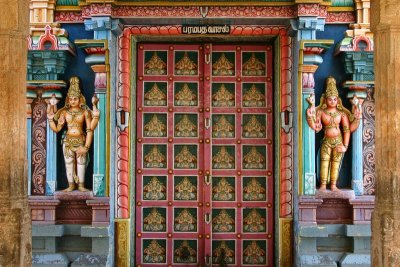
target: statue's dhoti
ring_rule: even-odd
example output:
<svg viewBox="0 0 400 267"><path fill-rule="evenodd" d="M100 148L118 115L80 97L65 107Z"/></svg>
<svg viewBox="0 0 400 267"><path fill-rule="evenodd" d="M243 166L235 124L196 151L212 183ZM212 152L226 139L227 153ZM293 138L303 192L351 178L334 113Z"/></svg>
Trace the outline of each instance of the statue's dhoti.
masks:
<svg viewBox="0 0 400 267"><path fill-rule="evenodd" d="M336 185L339 173L340 164L344 153L336 151L336 147L340 144L342 144L342 135L334 138L324 137L321 147L320 154L321 163L320 166L320 175L321 185L325 185L330 181L331 185Z"/></svg>
<svg viewBox="0 0 400 267"><path fill-rule="evenodd" d="M87 166L88 158L88 154L84 156L77 157L77 153L76 152L79 147L85 145L85 136L77 137L70 137L66 136L63 141L63 151L65 162L67 177L68 181L70 184L75 182L75 184L84 183L85 177L85 171Z"/></svg>

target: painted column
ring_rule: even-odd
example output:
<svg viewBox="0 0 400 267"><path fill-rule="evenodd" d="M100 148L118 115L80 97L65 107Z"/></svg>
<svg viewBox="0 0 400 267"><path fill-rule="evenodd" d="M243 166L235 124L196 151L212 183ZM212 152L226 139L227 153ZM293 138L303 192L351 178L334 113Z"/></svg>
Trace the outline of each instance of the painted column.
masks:
<svg viewBox="0 0 400 267"><path fill-rule="evenodd" d="M105 196L105 190L106 183L105 179L106 167L106 151L107 147L106 142L106 137L107 97L107 80L106 65L93 65L92 69L95 73L95 92L99 99L98 107L101 112L100 117L97 128L95 129L94 136L93 144L94 148L94 159L93 182L93 189L94 195L99 196Z"/></svg>
<svg viewBox="0 0 400 267"><path fill-rule="evenodd" d="M98 107L101 111L99 123L94 133L94 141L93 143L94 152L93 189L94 196L104 196L109 195L108 184L106 176L106 159L108 146L106 140L107 127L106 123L108 114L107 110L108 104L107 94L108 70L108 42L111 38L113 24L115 20L112 20L110 16L104 16L100 17L92 17L84 21L86 31L94 31L94 40L76 40L75 42L80 48L84 49L87 55L85 61L87 64L91 65L92 70L95 72L95 92L99 99Z"/></svg>
<svg viewBox="0 0 400 267"><path fill-rule="evenodd" d="M400 228L400 214L399 210L400 192L400 144L399 140L400 132L400 122L399 118L400 110L400 81L399 77L400 63L400 21L398 12L400 8L400 1L380 1L374 0L371 6L371 25L374 33L375 55L375 73L376 129L376 168L377 176L375 206L372 222L372 261L371 266L377 267L400 266L400 236L397 232Z"/></svg>
<svg viewBox="0 0 400 267"><path fill-rule="evenodd" d="M302 195L315 195L317 175L316 170L316 161L315 150L316 146L315 141L315 131L309 127L306 118L306 110L310 105L308 100L312 95L315 104L314 88L315 88L314 74L323 60L320 54L332 45L334 41L328 40L306 40L301 41L300 50L301 54L300 58L301 66L300 64L301 78L300 76L302 86L301 91L301 106L300 113L301 121L302 145L301 149L302 157Z"/></svg>
<svg viewBox="0 0 400 267"><path fill-rule="evenodd" d="M314 96L314 89L315 85L314 78L314 73L319 66L310 64L312 65L303 65L302 72L302 105L303 109L301 110L302 114L302 137L303 147L302 151L303 165L303 178L304 183L303 187L304 191L303 190L304 195L314 195L316 187L316 173L315 168L316 164L315 155L315 133L313 129L311 129L307 123L306 116L306 110L309 106L307 99Z"/></svg>
<svg viewBox="0 0 400 267"><path fill-rule="evenodd" d="M347 97L351 100L355 94L360 100L359 106L362 112L362 104L367 96L366 92L367 88L373 86L374 82L374 77L373 62L374 58L373 51L373 42L371 38L366 36L349 37L349 36L343 39L337 47L336 54L341 54L343 60L346 73L352 75L352 80L345 83L343 86L349 90ZM352 188L357 196L360 196L364 194L363 170L364 166L363 151L363 142L362 138L363 128L362 118L356 131L352 133L352 137L350 141L352 149Z"/></svg>
<svg viewBox="0 0 400 267"><path fill-rule="evenodd" d="M298 18L291 20L291 25L293 29L297 31L297 39L300 43L299 74L300 93L299 96L301 99L299 111L302 114L299 114L300 122L302 146L300 147L302 172L301 174L300 193L304 195L315 195L316 185L316 170L315 147L315 132L308 126L306 118L306 110L309 106L307 99L314 94L314 89L315 85L314 78L314 74L318 67L322 62L322 58L319 54L323 52L325 48L316 38L317 31L324 31L325 18L320 16L325 7L311 1L296 0ZM322 43L326 42L322 39Z"/></svg>
<svg viewBox="0 0 400 267"><path fill-rule="evenodd" d="M351 136L352 156L352 180L351 182L352 188L357 196L360 196L364 194L363 175L363 153L362 155L363 147L363 142L362 138L363 128L363 120L361 119L357 130L353 132ZM352 82L348 82L343 86L348 88L347 98L351 99L355 96L357 96L359 103L359 107L362 112L362 104L366 97L367 96L366 91L367 87L364 85L356 85Z"/></svg>
<svg viewBox="0 0 400 267"><path fill-rule="evenodd" d="M50 128L48 121L47 120L46 130L47 128L46 137L46 190L45 195L53 195L57 188L57 148L59 144L57 144L57 134L53 131ZM57 91L49 91L44 94L44 96L47 106L49 103L49 101L53 94L55 95L57 99L61 99L62 97L61 93Z"/></svg>
<svg viewBox="0 0 400 267"><path fill-rule="evenodd" d="M94 132L93 145L93 194L99 197L108 195L107 191L106 170L107 143L106 140L106 125L108 113L107 112L107 71L108 65L106 65L106 54L108 53L107 42L106 40L75 40L76 45L84 50L86 54L85 62L90 65L95 74L95 79L94 84L96 96L99 98L98 107L100 111L100 116L98 124Z"/></svg>
<svg viewBox="0 0 400 267"><path fill-rule="evenodd" d="M49 99L54 95L59 99L62 97L60 90L66 87L66 83L58 79L59 75L64 73L68 60L71 55L75 55L73 46L65 36L58 36L53 33L65 34L63 29L52 28L48 24L41 30L45 32L39 36L28 36L28 62L27 88L36 94L37 98L33 101L32 112L32 133L29 137L29 143L31 146L31 159L29 163L31 168L32 175L31 180L32 195L52 195L57 188L57 164L56 157L58 144L57 143L57 136L49 127L47 119L47 107ZM37 28L30 29L37 34Z"/></svg>

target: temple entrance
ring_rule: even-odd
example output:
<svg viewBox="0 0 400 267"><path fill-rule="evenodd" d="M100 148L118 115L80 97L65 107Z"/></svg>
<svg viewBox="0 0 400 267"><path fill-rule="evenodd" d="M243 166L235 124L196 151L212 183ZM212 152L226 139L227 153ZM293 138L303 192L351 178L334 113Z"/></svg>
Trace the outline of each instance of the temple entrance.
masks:
<svg viewBox="0 0 400 267"><path fill-rule="evenodd" d="M214 44L138 44L137 89L137 154L136 197L136 264L146 266L191 266L197 266L226 264L233 266L273 266L274 243L273 142L273 126L272 45Z"/></svg>

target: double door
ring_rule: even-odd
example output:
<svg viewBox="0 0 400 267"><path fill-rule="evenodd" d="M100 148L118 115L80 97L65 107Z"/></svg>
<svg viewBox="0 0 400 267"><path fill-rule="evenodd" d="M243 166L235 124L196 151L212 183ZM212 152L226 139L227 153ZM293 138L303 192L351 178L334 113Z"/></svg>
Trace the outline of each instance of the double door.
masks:
<svg viewBox="0 0 400 267"><path fill-rule="evenodd" d="M273 155L272 50L270 45L221 44L139 44L137 54L137 138L136 143L137 159L136 163L135 260L138 266L273 266L274 213L273 208Z"/></svg>

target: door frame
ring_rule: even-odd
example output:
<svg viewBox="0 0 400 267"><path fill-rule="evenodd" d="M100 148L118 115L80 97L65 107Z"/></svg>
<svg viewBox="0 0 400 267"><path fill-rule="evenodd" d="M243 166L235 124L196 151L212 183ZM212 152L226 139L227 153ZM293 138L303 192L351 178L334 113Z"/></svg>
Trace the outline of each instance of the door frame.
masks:
<svg viewBox="0 0 400 267"><path fill-rule="evenodd" d="M182 34L182 26L126 26L118 41L118 45L116 53L118 57L116 99L117 116L123 116L127 118L126 114L130 114L128 124L122 129L117 129L116 134L117 141L115 199L115 229L116 233L115 246L115 263L134 264L135 245L135 236L129 233L135 233L135 209L136 201L133 197L135 192L136 168L136 135L136 71L135 73L137 42L212 42L221 41L221 37L210 35L192 37ZM293 92L295 74L293 68L293 40L288 34L285 26L232 26L230 35L223 35L224 42L231 43L243 41L250 42L271 42L274 50L274 106L273 110L274 126L274 173L275 225L274 266L289 266L293 261L293 200L295 180L294 163L294 131L292 123L295 102L294 100L295 92Z"/></svg>

